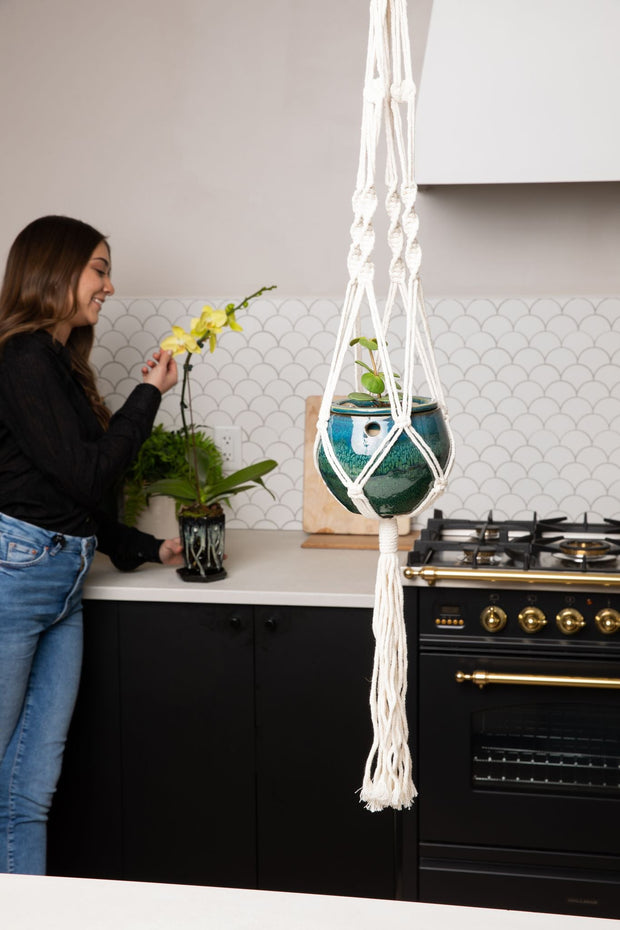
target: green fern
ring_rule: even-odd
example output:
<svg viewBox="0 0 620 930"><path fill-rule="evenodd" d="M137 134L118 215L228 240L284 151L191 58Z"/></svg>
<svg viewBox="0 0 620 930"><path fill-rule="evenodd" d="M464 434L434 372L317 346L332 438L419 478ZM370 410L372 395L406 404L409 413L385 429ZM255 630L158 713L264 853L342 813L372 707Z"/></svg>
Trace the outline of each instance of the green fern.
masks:
<svg viewBox="0 0 620 930"><path fill-rule="evenodd" d="M124 518L127 525L134 526L139 516L147 506L150 495L149 486L155 482L164 479L190 479L190 468L187 461L186 443L182 430L171 431L159 424L154 427L150 436L142 446L138 455L124 476ZM223 474L222 456L214 441L200 430L195 430L196 445L202 461L206 461L211 483L217 483L222 480Z"/></svg>

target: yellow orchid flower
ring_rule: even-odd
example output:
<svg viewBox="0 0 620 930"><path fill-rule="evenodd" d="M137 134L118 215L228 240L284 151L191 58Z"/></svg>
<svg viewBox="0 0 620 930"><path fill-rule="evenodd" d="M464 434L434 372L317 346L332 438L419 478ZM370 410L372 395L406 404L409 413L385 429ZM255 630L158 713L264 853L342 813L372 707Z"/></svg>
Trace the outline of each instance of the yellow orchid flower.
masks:
<svg viewBox="0 0 620 930"><path fill-rule="evenodd" d="M188 351L192 353L199 353L201 349L192 333L187 333L181 326L172 326L172 335L165 338L161 343L161 348L165 351L170 351L174 357L184 351Z"/></svg>
<svg viewBox="0 0 620 930"><path fill-rule="evenodd" d="M227 324L227 315L225 310L216 310L207 304L203 308L200 319L200 325L204 328L204 332L213 331L219 334Z"/></svg>
<svg viewBox="0 0 620 930"><path fill-rule="evenodd" d="M197 339L200 339L206 335L207 329L202 323L202 317L196 317L191 320L190 334Z"/></svg>
<svg viewBox="0 0 620 930"><path fill-rule="evenodd" d="M239 332L243 331L242 327L236 321L234 312L230 312L227 314L228 320L228 324L231 330Z"/></svg>

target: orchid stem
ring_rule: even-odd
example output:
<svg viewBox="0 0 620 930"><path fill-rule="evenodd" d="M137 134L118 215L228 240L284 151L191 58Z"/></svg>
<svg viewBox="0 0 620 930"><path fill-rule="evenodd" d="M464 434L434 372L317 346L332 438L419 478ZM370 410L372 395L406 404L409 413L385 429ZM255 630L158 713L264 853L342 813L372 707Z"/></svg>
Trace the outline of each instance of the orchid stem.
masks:
<svg viewBox="0 0 620 930"><path fill-rule="evenodd" d="M180 405L181 415L187 453L188 462L197 493L196 500L200 500L200 484L198 472L198 467L195 434L193 428L193 414L191 392L189 381L189 374L192 368L191 361L191 353L188 351L183 367L183 376ZM191 435L187 422L185 414L187 408L190 414L190 422L192 426ZM187 394L187 403L184 401Z"/></svg>

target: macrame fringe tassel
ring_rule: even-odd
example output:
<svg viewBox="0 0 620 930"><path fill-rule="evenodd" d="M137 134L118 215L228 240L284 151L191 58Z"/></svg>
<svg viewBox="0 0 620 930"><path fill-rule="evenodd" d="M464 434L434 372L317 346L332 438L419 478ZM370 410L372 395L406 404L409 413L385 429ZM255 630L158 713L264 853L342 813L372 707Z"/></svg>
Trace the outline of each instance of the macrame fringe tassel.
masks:
<svg viewBox="0 0 620 930"><path fill-rule="evenodd" d="M369 811L379 811L387 807L396 809L409 808L417 794L412 778L412 766L408 743L408 727L406 715L407 667L407 652L403 592L398 555L398 525L395 516L379 520L379 539L380 549L375 590L375 601L373 617L373 631L375 638L375 654L370 699L374 738L366 765L360 797Z"/></svg>

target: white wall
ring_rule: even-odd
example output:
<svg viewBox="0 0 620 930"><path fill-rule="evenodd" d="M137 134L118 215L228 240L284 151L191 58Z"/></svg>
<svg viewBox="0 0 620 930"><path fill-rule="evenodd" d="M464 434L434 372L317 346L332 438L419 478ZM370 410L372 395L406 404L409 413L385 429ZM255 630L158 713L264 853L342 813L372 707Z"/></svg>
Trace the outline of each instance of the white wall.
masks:
<svg viewBox="0 0 620 930"><path fill-rule="evenodd" d="M367 0L111 0L102 6L73 0L1 0L0 5L0 261L17 231L35 216L52 211L78 215L111 234L117 294L167 296L242 295L262 283L278 283L278 295L337 296L344 292L352 194L356 168L368 11ZM480 295L603 294L620 292L620 184L593 185L526 185L510 187L434 188L419 196L424 281L427 295ZM409 0L415 71L419 75L432 0Z"/></svg>
<svg viewBox="0 0 620 930"><path fill-rule="evenodd" d="M125 294L198 295L205 293L244 293L262 283L277 282L284 293L342 290L356 155L367 13L363 0L224 0L110 0L102 6L77 0L4 0L0 5L0 110L2 114L0 238L3 256L17 230L36 215L47 212L74 213L112 234L117 292Z"/></svg>

